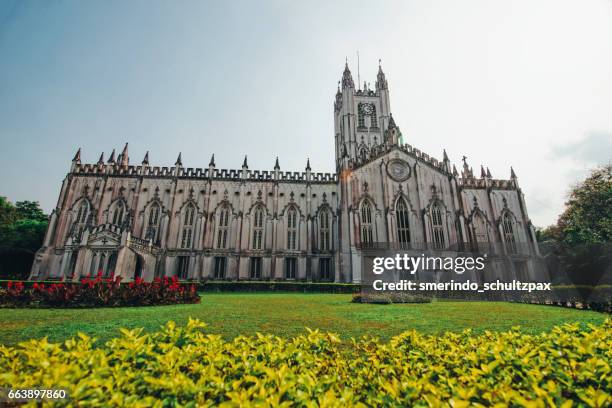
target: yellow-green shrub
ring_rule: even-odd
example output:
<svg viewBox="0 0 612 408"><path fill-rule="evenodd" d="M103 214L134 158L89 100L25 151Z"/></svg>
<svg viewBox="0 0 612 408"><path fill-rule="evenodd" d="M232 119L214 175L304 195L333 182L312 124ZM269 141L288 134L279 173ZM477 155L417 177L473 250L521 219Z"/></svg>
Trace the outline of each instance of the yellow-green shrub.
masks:
<svg viewBox="0 0 612 408"><path fill-rule="evenodd" d="M373 338L342 341L334 334L311 331L290 340L271 335L241 336L229 342L206 331L203 323L193 320L185 327L177 327L171 321L157 333L143 334L141 330L122 330L122 336L96 348L92 339L82 334L61 344L50 343L45 339L25 342L16 347L0 346L0 387L27 388L61 388L67 390L73 403L83 406L242 406L251 404L261 406L405 406L409 405L462 407L500 405L531 406L607 406L611 405L612 320L600 326L581 327L577 324L568 324L539 335L524 334L518 330L474 334L469 331L430 336L413 331L406 332L385 343Z"/></svg>

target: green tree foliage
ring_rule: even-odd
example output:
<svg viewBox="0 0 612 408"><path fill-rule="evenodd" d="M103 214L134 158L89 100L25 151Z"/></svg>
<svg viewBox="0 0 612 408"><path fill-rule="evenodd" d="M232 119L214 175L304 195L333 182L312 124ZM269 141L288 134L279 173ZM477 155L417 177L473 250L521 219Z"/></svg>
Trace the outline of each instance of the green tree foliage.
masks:
<svg viewBox="0 0 612 408"><path fill-rule="evenodd" d="M561 264L566 268L567 276L574 284L593 285L607 283L611 280L610 272L606 274L612 261L612 165L608 165L593 170L587 178L572 189L564 211L560 216L556 224L537 231L538 241L542 242L541 248L546 248L545 253L549 250L560 258Z"/></svg>
<svg viewBox="0 0 612 408"><path fill-rule="evenodd" d="M0 197L0 277L7 278L27 278L35 252L41 247L48 224L47 217L40 207L38 202L26 201L15 202L15 206L4 197Z"/></svg>

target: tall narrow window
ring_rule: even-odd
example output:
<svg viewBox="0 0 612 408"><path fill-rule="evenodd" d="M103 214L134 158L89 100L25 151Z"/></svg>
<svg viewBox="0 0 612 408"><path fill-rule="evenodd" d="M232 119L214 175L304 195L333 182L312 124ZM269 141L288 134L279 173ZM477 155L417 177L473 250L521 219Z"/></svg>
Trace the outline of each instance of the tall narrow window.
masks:
<svg viewBox="0 0 612 408"><path fill-rule="evenodd" d="M377 120L376 107L373 105L372 105L370 118L370 126L374 128L378 127Z"/></svg>
<svg viewBox="0 0 612 408"><path fill-rule="evenodd" d="M74 221L74 228L73 226L74 236L78 239L80 239L84 230L85 230L87 224L87 220L89 213L89 203L84 199L78 207L77 215Z"/></svg>
<svg viewBox="0 0 612 408"><path fill-rule="evenodd" d="M253 232L252 249L263 249L263 243L264 221L264 209L261 207L257 207L254 212L253 223Z"/></svg>
<svg viewBox="0 0 612 408"><path fill-rule="evenodd" d="M229 207L223 207L219 212L219 217L217 235L217 248L222 249L227 248L229 229Z"/></svg>
<svg viewBox="0 0 612 408"><path fill-rule="evenodd" d="M475 213L472 219L472 225L475 243L476 243L476 246L484 248L488 242L488 238L486 222L483 216L478 213Z"/></svg>
<svg viewBox="0 0 612 408"><path fill-rule="evenodd" d="M286 258L285 261L285 278L288 279L295 279L297 275L297 258L292 257L290 258Z"/></svg>
<svg viewBox="0 0 612 408"><path fill-rule="evenodd" d="M184 215L183 228L181 242L181 248L188 249L192 247L192 239L194 231L196 208L192 204L188 204L184 211Z"/></svg>
<svg viewBox="0 0 612 408"><path fill-rule="evenodd" d="M178 258L177 273L178 278L182 280L186 280L188 277L189 259L191 259L187 256L179 256Z"/></svg>
<svg viewBox="0 0 612 408"><path fill-rule="evenodd" d="M115 206L113 213L112 220L112 224L113 224L117 226L121 226L124 220L125 206L123 202L124 201L118 201Z"/></svg>
<svg viewBox="0 0 612 408"><path fill-rule="evenodd" d="M363 201L361 208L360 214L361 222L361 240L363 244L370 244L373 242L372 219L372 212L371 207L368 201Z"/></svg>
<svg viewBox="0 0 612 408"><path fill-rule="evenodd" d="M431 216L432 228L434 243L434 248L440 249L445 247L445 242L443 225L442 216L442 211L439 204L436 203L431 206Z"/></svg>
<svg viewBox="0 0 612 408"><path fill-rule="evenodd" d="M146 234L145 239L155 242L157 241L159 228L160 213L161 211L159 203L154 203L150 206Z"/></svg>
<svg viewBox="0 0 612 408"><path fill-rule="evenodd" d="M396 216L398 236L398 240L400 244L406 244L410 242L410 238L409 215L408 208L404 199L400 197L396 204Z"/></svg>
<svg viewBox="0 0 612 408"><path fill-rule="evenodd" d="M330 223L331 215L329 209L322 209L319 215L319 234L320 238L319 245L319 250L323 252L328 252L331 248L330 242L331 234Z"/></svg>
<svg viewBox="0 0 612 408"><path fill-rule="evenodd" d="M320 258L319 261L319 270L320 280L323 281L333 281L332 264L332 259L330 258Z"/></svg>
<svg viewBox="0 0 612 408"><path fill-rule="evenodd" d="M292 207L287 210L287 249L292 250L297 249L297 212L295 208Z"/></svg>
<svg viewBox="0 0 612 408"><path fill-rule="evenodd" d="M253 279L261 279L262 262L262 258L260 257L254 257L250 258L250 278Z"/></svg>
<svg viewBox="0 0 612 408"><path fill-rule="evenodd" d="M225 279L226 275L226 271L227 259L226 257L215 257L214 260L214 278L217 279Z"/></svg>
<svg viewBox="0 0 612 408"><path fill-rule="evenodd" d="M511 215L507 212L505 212L502 218L502 227L504 236L504 240L506 244L506 247L509 253L516 253L516 241L514 233L514 228L513 221Z"/></svg>

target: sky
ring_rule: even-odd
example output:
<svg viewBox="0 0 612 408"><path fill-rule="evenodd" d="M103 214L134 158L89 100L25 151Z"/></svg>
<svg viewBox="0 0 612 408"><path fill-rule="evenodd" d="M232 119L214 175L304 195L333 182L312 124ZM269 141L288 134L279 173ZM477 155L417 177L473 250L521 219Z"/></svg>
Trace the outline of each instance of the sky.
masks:
<svg viewBox="0 0 612 408"><path fill-rule="evenodd" d="M508 0L334 1L305 2L289 1L62 1L0 0L0 194L12 201L37 200L48 213L55 206L62 181L78 146L82 148L82 162L96 162L101 152L107 154L128 142L131 163L139 163L147 150L153 165L173 165L180 151L185 167L206 167L213 152L218 168L239 168L246 153L250 169L272 169L277 155L282 170L302 171L309 156L313 171L334 172L333 100L346 58L357 80L357 50L360 56L360 78L374 84L380 58L389 83L391 111L407 143L441 160L443 147L458 167L464 154L478 175L481 164L489 167L494 178L508 179L513 165L526 199L529 215L537 227L552 224L562 211L569 189L596 166L612 162L612 0Z"/></svg>

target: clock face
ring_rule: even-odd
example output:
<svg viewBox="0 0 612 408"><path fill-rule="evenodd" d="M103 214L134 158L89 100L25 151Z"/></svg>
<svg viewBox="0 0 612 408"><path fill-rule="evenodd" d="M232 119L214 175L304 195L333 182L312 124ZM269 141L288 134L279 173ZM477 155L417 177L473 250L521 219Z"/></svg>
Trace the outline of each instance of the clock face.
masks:
<svg viewBox="0 0 612 408"><path fill-rule="evenodd" d="M399 159L394 159L389 162L387 167L387 171L389 175L393 180L398 181L404 181L410 177L410 168L408 164L404 161Z"/></svg>
<svg viewBox="0 0 612 408"><path fill-rule="evenodd" d="M362 103L364 104L360 104L361 112L366 115L370 115L373 114L374 110L374 106L372 104L366 103Z"/></svg>

